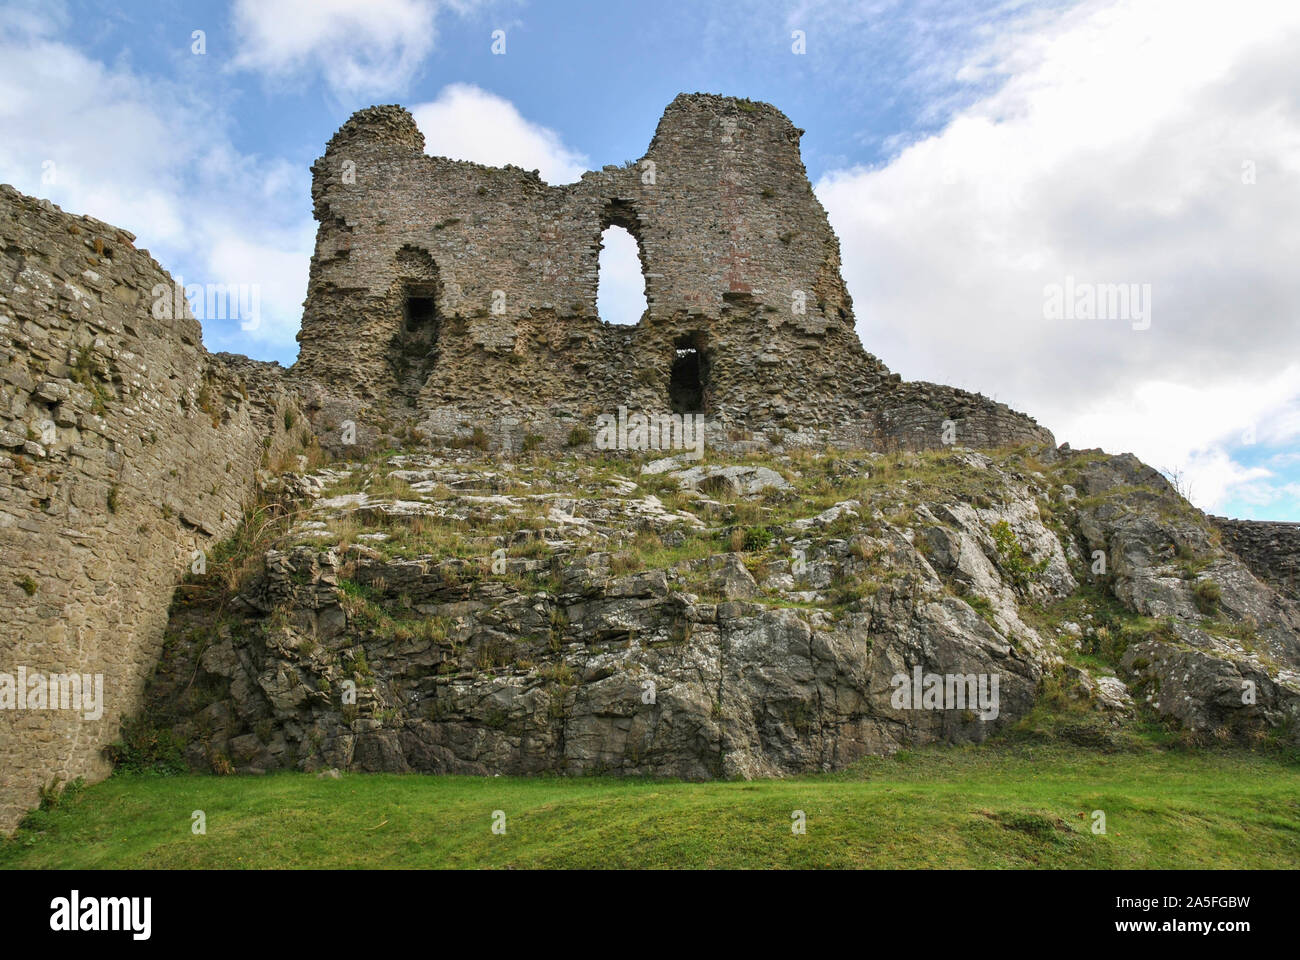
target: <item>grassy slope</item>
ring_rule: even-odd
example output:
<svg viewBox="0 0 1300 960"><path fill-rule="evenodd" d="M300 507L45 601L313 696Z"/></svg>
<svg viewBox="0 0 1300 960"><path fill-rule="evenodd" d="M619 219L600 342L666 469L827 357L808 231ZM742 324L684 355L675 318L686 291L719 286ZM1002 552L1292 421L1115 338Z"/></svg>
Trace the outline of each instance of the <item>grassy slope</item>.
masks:
<svg viewBox="0 0 1300 960"><path fill-rule="evenodd" d="M33 817L13 841L0 842L0 867L158 868L383 867L775 867L902 868L955 867L1209 868L1300 867L1300 764L1251 753L1143 750L1105 754L1077 746L1019 746L929 750L896 759L866 761L840 774L757 782L686 783L638 780L347 775L339 782L296 773L258 777L115 777ZM1097 808L1106 812L1107 835L1092 835L1088 815ZM807 835L791 835L791 810L807 813ZM191 835L191 812L207 813L207 836ZM506 811L507 833L495 836L490 830L492 811Z"/></svg>

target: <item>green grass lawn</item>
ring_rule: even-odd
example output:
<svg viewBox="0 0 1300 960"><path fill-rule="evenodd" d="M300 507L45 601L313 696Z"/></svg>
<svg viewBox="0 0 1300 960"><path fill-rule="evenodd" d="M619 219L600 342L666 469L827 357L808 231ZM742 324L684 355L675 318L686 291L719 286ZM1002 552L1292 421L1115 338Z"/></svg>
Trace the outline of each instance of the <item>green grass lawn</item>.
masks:
<svg viewBox="0 0 1300 960"><path fill-rule="evenodd" d="M753 782L688 783L638 780L345 774L340 781L296 773L251 777L116 775L30 816L14 840L0 842L0 868L337 868L360 867L521 868L990 868L1015 867L1142 868L1294 868L1300 866L1300 764L1274 756L1248 753L1149 749L1107 754L1075 746L1015 746L933 749L885 760L869 760L839 774ZM206 836L191 833L191 814L206 813ZM807 834L793 835L791 813L806 813ZM1093 810L1105 812L1106 835L1091 832ZM506 833L492 833L493 811L506 813Z"/></svg>

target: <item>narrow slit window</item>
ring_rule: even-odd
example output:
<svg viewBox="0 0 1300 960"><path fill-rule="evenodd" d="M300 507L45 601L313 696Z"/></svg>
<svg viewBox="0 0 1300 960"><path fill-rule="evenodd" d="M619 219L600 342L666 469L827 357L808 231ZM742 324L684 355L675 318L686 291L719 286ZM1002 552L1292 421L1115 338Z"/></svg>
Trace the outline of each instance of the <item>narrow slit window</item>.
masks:
<svg viewBox="0 0 1300 960"><path fill-rule="evenodd" d="M414 333L419 332L421 328L432 323L435 317L434 301L432 297L412 295L407 297L405 313L407 332Z"/></svg>
<svg viewBox="0 0 1300 960"><path fill-rule="evenodd" d="M693 338L678 340L675 346L669 386L669 397L672 413L703 413L705 408L707 377L707 358L700 346Z"/></svg>
<svg viewBox="0 0 1300 960"><path fill-rule="evenodd" d="M439 349L440 319L438 315L436 284L429 282L407 282L401 300L402 320L393 344L392 363L399 382L405 390L413 395L422 390L437 362Z"/></svg>

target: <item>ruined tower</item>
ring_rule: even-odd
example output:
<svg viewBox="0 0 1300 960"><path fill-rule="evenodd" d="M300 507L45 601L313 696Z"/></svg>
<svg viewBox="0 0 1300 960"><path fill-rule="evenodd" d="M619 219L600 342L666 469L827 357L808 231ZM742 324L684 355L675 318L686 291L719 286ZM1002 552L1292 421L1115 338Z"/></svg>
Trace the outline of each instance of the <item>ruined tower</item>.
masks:
<svg viewBox="0 0 1300 960"><path fill-rule="evenodd" d="M719 432L818 434L867 445L937 446L946 420L969 428L957 440L975 445L1051 440L1033 421L973 394L927 384L904 384L861 347L840 268L840 246L806 176L798 145L803 132L769 104L719 96L679 95L668 107L643 158L589 173L571 185L548 186L533 172L426 156L423 137L408 111L393 105L358 111L335 135L313 168L313 207L319 225L295 373L384 408L403 405L436 434L477 426L498 437L510 422L555 439L615 408L704 413ZM601 232L612 225L624 227L637 240L649 307L634 326L611 326L596 315Z"/></svg>

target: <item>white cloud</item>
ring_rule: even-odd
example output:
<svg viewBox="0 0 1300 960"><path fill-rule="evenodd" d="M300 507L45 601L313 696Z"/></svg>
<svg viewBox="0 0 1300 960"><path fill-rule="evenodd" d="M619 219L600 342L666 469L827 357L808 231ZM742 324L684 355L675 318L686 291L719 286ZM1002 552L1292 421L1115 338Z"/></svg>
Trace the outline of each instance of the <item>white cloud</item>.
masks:
<svg viewBox="0 0 1300 960"><path fill-rule="evenodd" d="M564 145L555 131L526 120L511 102L473 85L457 83L443 88L436 100L412 107L411 112L424 135L427 154L497 166L513 164L527 170L538 170L542 179L551 184L573 183L588 169L586 156Z"/></svg>
<svg viewBox="0 0 1300 960"><path fill-rule="evenodd" d="M30 20L0 27L0 179L31 195L49 198L69 212L90 215L131 231L165 268L189 284L257 284L261 290L262 323L256 330L240 331L236 320L204 322L205 341L214 349L244 349L259 342L287 359L293 355L315 231L306 209L308 174L287 164L241 155L227 146L229 121L215 104L195 99L191 90L92 59L54 38ZM256 240L250 240L249 224L257 224Z"/></svg>
<svg viewBox="0 0 1300 960"><path fill-rule="evenodd" d="M314 246L315 226L310 220L295 225L270 231L259 231L256 240L249 239L247 231L226 229L212 236L212 247L206 253L211 275L221 282L221 278L250 278L245 282L256 283L259 289L262 315L256 327L240 324L241 335L234 335L233 324L222 328L223 337L208 336L209 348L248 352L250 341L280 347L293 342L299 329L310 258ZM205 333L213 323L204 322Z"/></svg>
<svg viewBox="0 0 1300 960"><path fill-rule="evenodd" d="M829 172L816 187L839 235L864 345L906 376L950 382L988 393L1031 413L1071 444L1131 450L1156 466L1188 470L1196 502L1211 508L1239 485L1260 482L1254 470L1232 462L1227 450L1252 423L1283 443L1300 439L1300 366L1286 366L1300 351L1300 230L1300 57L1300 6L1255 0L1224 4L1202 0L1089 0L1047 22L1006 34L969 62L967 77L1006 76L999 89L955 115L941 132L912 144L881 168ZM1152 328L1140 332L1123 320L1046 321L1043 288L1069 276L1080 282L1152 284ZM1256 183L1242 183L1247 162L1254 165Z"/></svg>
<svg viewBox="0 0 1300 960"><path fill-rule="evenodd" d="M404 90L435 45L438 4L431 0L251 0L237 0L232 11L238 49L232 65L279 79L319 74L337 96L360 97Z"/></svg>
<svg viewBox="0 0 1300 960"><path fill-rule="evenodd" d="M1135 451L1152 466L1165 471L1181 470L1188 477L1194 502L1208 506L1221 502L1238 487L1249 484L1259 489L1262 481L1276 476L1274 470L1263 466L1245 466L1232 459L1231 450L1256 444L1268 449L1291 441L1297 436L1292 420L1300 410L1300 364L1292 363L1270 378L1256 382L1226 378L1209 384L1147 380L1137 382L1127 391L1099 399L1077 413L1072 423L1080 436L1104 437L1109 449ZM1284 469L1282 463L1269 465Z"/></svg>

